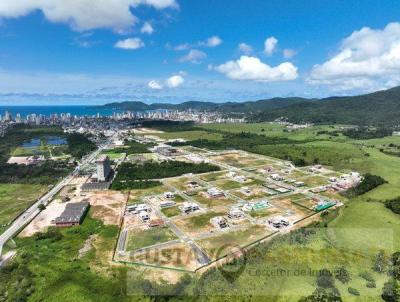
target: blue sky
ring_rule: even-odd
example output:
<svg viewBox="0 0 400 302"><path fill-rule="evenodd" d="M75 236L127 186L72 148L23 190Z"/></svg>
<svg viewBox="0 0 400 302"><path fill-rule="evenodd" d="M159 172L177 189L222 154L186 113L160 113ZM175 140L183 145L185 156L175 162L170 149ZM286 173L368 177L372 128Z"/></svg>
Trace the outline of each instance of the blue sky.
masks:
<svg viewBox="0 0 400 302"><path fill-rule="evenodd" d="M272 0L204 0L200 1L168 0L112 0L106 1L84 0L65 1L47 0L32 0L18 1L0 0L0 105L20 104L97 104L114 101L139 100L146 102L180 102L194 100L219 102L253 100L278 96L322 97L332 95L357 94L400 85L400 1L392 1Z"/></svg>

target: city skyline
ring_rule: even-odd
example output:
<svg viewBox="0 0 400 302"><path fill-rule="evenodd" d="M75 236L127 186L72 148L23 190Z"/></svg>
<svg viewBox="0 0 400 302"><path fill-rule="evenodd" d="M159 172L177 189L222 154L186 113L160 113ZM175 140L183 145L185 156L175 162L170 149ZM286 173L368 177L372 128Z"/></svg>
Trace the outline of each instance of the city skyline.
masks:
<svg viewBox="0 0 400 302"><path fill-rule="evenodd" d="M280 1L252 1L251 7L242 1L216 1L186 2L178 0L120 1L93 4L91 0L84 0L68 3L47 1L28 1L18 4L0 0L0 105L90 105L129 100L150 103L162 102L177 103L188 101L211 101L215 102L256 100L278 96L323 97L334 95L351 95L389 88L400 84L400 24L396 13L400 7L397 1L387 1L378 4L372 1L331 1L293 2L282 5Z"/></svg>

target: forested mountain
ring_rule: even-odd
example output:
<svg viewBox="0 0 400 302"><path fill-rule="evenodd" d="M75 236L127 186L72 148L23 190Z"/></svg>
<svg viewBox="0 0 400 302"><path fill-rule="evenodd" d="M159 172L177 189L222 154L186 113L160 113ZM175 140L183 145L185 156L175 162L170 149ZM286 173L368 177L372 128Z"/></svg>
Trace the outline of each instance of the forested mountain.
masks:
<svg viewBox="0 0 400 302"><path fill-rule="evenodd" d="M155 103L150 105L140 102L132 102L112 103L105 105L106 107L124 110L137 110L172 109L183 110L187 109L220 111L226 114L242 114L250 121L269 121L283 117L292 122L335 123L366 125L396 125L400 124L400 86L391 89L379 91L373 93L355 96L332 97L321 99L309 99L292 97L290 98L275 98L255 101L215 103L209 102L186 102L179 104L171 104Z"/></svg>
<svg viewBox="0 0 400 302"><path fill-rule="evenodd" d="M255 121L260 121L273 120L280 117L286 117L289 121L296 122L335 123L366 125L396 125L400 124L400 86L395 88L357 96L333 97L327 98L312 102L303 102L272 110L265 111L251 115L249 119Z"/></svg>

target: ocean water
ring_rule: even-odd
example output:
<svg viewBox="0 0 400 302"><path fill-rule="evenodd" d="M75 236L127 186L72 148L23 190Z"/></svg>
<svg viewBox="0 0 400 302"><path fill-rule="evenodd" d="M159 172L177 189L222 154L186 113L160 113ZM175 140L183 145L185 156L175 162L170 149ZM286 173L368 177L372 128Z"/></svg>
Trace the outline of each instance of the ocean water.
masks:
<svg viewBox="0 0 400 302"><path fill-rule="evenodd" d="M25 118L28 114L32 114L34 113L38 115L50 116L51 114L70 113L73 117L74 115L81 116L92 116L98 113L102 116L109 116L113 114L113 112L119 112L116 110L92 106L0 106L0 115L4 116L5 112L7 111L11 113L14 118L18 112L21 116L21 117Z"/></svg>

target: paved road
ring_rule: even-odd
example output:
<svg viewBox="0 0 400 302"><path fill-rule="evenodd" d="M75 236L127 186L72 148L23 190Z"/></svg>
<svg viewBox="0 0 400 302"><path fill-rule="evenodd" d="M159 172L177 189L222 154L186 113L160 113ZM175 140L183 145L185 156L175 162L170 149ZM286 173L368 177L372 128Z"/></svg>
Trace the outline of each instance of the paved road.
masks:
<svg viewBox="0 0 400 302"><path fill-rule="evenodd" d="M105 145L101 145L97 150L93 152L89 155L78 165L74 171L67 176L43 196L15 220L8 228L5 232L0 235L0 260L1 258L3 245L10 239L17 234L20 229L31 221L40 213L39 206L42 204L46 206L53 198L62 188L70 183L74 176L78 175L80 169L95 159L103 149Z"/></svg>
<svg viewBox="0 0 400 302"><path fill-rule="evenodd" d="M3 264L4 266L9 261L16 255L16 251L11 251L7 253L6 253L3 258L0 259L0 268Z"/></svg>

